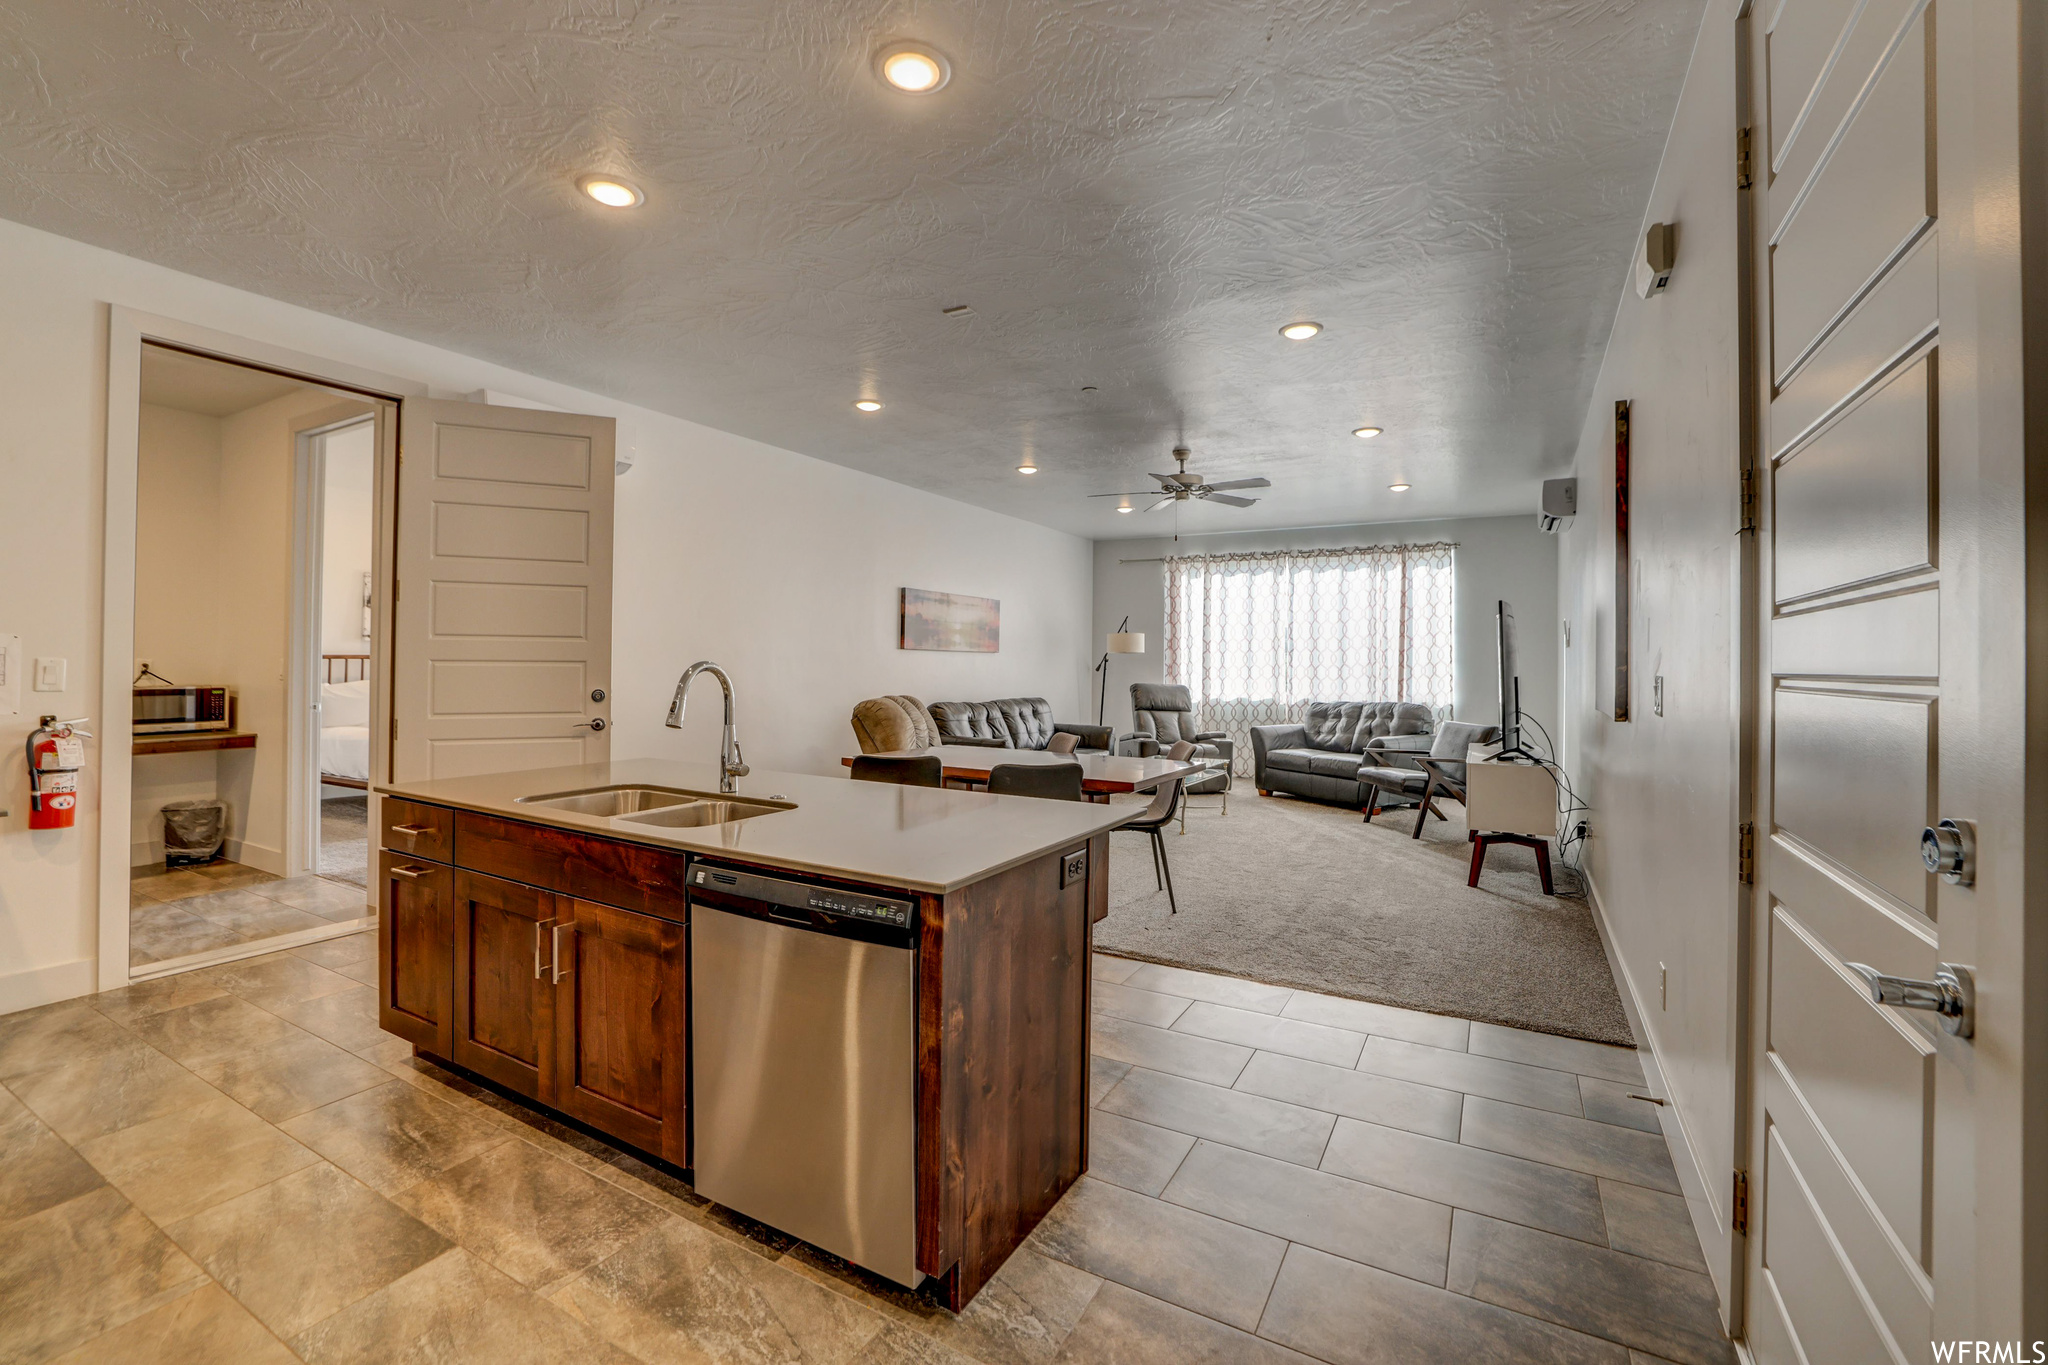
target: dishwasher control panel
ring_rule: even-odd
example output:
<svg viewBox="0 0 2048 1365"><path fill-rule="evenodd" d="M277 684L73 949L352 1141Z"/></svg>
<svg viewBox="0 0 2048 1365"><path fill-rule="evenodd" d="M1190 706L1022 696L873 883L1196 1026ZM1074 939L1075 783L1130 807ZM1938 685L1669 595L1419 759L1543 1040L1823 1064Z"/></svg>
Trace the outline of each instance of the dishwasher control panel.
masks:
<svg viewBox="0 0 2048 1365"><path fill-rule="evenodd" d="M914 902L872 895L806 882L781 879L699 864L689 872L690 885L793 909L805 909L899 929L908 929L912 923Z"/></svg>

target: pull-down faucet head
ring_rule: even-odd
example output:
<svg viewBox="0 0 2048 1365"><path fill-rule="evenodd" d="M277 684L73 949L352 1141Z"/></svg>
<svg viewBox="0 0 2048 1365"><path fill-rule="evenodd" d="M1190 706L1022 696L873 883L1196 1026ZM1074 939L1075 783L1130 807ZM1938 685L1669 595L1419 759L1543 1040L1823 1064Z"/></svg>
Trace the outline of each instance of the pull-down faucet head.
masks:
<svg viewBox="0 0 2048 1365"><path fill-rule="evenodd" d="M720 793L729 794L736 792L736 778L750 774L750 770L743 760L735 729L733 690L729 677L720 666L708 660L700 660L687 668L678 681L666 721L668 728L680 728L685 715L689 685L701 673L710 673L721 685L724 706L720 753Z"/></svg>

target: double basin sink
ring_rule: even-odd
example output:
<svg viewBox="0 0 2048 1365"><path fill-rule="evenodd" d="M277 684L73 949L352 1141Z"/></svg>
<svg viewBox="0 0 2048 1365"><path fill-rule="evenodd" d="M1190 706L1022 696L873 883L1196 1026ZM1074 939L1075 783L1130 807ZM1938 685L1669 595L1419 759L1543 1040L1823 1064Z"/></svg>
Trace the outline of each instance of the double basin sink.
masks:
<svg viewBox="0 0 2048 1365"><path fill-rule="evenodd" d="M615 818L626 823L669 828L686 828L725 824L762 815L795 809L795 803L757 800L739 800L717 794L653 786L620 785L516 798L519 804L603 818Z"/></svg>

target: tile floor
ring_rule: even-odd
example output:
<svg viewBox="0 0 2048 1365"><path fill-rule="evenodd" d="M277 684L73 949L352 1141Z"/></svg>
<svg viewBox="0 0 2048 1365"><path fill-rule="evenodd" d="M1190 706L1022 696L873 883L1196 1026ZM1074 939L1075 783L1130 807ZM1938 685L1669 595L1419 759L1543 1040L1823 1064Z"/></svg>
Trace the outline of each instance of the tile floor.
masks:
<svg viewBox="0 0 2048 1365"><path fill-rule="evenodd" d="M1626 1096L1642 1079L1627 1051L1100 957L1090 1170L964 1314L956 1317L700 1199L681 1180L411 1057L408 1046L376 1030L367 933L0 1018L0 1358L10 1361L291 1362L844 1362L849 1365L1513 1362L1717 1365L1732 1359L1651 1107Z"/></svg>
<svg viewBox="0 0 2048 1365"><path fill-rule="evenodd" d="M225 860L168 871L161 862L131 871L130 966L144 966L192 954L211 951L367 915L365 888L316 875L284 879L245 865Z"/></svg>

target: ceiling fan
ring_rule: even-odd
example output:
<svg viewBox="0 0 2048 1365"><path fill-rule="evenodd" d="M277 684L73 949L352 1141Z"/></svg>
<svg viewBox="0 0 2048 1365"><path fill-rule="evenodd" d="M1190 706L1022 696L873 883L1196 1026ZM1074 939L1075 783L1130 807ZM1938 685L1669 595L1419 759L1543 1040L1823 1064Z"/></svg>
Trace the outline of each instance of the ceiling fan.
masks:
<svg viewBox="0 0 2048 1365"><path fill-rule="evenodd" d="M1233 495L1229 490L1271 487L1270 481L1263 477L1228 480L1213 483L1207 482L1200 476L1187 473L1186 464L1191 452L1187 446L1177 446L1172 452L1179 465L1179 472L1172 474L1149 474L1161 487L1134 493L1095 494L1090 497L1154 497L1158 499L1142 510L1151 513L1195 498L1237 507L1253 506L1258 499Z"/></svg>

